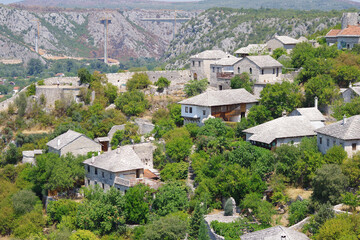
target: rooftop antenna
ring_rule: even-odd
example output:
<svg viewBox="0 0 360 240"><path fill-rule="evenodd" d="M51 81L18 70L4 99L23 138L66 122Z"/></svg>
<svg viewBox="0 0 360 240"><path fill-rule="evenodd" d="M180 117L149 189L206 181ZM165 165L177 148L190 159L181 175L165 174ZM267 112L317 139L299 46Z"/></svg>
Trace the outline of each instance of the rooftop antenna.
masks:
<svg viewBox="0 0 360 240"><path fill-rule="evenodd" d="M104 18L100 20L100 23L104 25L104 63L108 64L107 49L107 39L108 29L108 25L111 24L111 19L105 18Z"/></svg>
<svg viewBox="0 0 360 240"><path fill-rule="evenodd" d="M38 53L39 53L38 42L40 27L40 23L39 19L36 19L32 20L37 22L37 30L35 34L35 52Z"/></svg>

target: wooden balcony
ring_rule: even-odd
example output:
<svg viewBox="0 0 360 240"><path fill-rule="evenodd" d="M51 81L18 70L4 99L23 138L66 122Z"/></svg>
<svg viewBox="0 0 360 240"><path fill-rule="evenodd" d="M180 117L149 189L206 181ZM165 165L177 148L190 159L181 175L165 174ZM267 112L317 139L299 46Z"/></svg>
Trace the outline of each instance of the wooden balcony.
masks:
<svg viewBox="0 0 360 240"><path fill-rule="evenodd" d="M222 79L229 80L235 76L233 72L220 72L222 73L217 73L217 77L218 79Z"/></svg>

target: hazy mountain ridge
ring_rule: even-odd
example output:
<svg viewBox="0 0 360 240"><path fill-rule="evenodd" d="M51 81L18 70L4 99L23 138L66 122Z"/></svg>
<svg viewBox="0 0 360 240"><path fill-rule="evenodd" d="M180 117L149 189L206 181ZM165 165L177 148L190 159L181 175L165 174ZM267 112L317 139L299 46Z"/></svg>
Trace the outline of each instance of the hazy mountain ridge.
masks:
<svg viewBox="0 0 360 240"><path fill-rule="evenodd" d="M223 8L215 8L204 12L184 25L180 30L176 38L171 44L165 56L165 61L170 62L169 67L173 68L184 67L189 56L207 49L220 49L232 53L239 48L252 43L264 43L275 35L286 35L296 38L310 34L333 26L340 22L342 11L334 11L326 12L316 11L272 10L267 9L251 10L242 10Z"/></svg>

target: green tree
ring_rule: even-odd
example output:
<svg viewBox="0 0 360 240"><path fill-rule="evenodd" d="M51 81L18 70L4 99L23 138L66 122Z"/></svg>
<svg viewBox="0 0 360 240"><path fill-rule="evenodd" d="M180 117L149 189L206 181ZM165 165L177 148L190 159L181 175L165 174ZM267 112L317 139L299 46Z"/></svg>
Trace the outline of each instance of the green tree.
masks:
<svg viewBox="0 0 360 240"><path fill-rule="evenodd" d="M208 85L208 81L207 79L203 79L201 80L190 80L184 87L184 91L188 97L191 97L199 94L205 91Z"/></svg>
<svg viewBox="0 0 360 240"><path fill-rule="evenodd" d="M233 206L234 208L232 201L230 197L225 203L224 210L224 215L227 216L232 216L233 214Z"/></svg>
<svg viewBox="0 0 360 240"><path fill-rule="evenodd" d="M57 201L53 201L49 202L47 209L47 213L51 220L54 222L60 223L63 217L68 216L75 217L77 212L77 209L79 204L76 202L72 200L68 199L61 199Z"/></svg>
<svg viewBox="0 0 360 240"><path fill-rule="evenodd" d="M26 96L28 97L34 95L35 95L36 91L36 85L33 83L29 85L26 91Z"/></svg>
<svg viewBox="0 0 360 240"><path fill-rule="evenodd" d="M359 233L358 229L360 228L360 215L356 214L346 215L348 214L340 214L335 217L328 220L319 228L319 232L314 239L321 240L343 240L358 239L358 235Z"/></svg>
<svg viewBox="0 0 360 240"><path fill-rule="evenodd" d="M20 190L14 194L12 198L13 206L14 210L17 215L22 215L32 211L37 203L39 204L40 202L39 198L35 195L35 193L30 190Z"/></svg>
<svg viewBox="0 0 360 240"><path fill-rule="evenodd" d="M40 207L39 209L35 210L32 211L27 213L16 220L15 225L16 226L13 231L13 235L17 238L22 239L30 239L32 235L37 235L42 233L43 229L45 226L45 220L42 214L41 209Z"/></svg>
<svg viewBox="0 0 360 240"><path fill-rule="evenodd" d="M260 100L260 104L265 106L267 110L271 111L271 116L274 118L281 116L283 111L290 112L296 108L296 107L300 106L301 102L302 95L298 86L289 82L285 81L280 84L278 83L272 85L270 84L266 85L264 89L261 91L260 95L261 99Z"/></svg>
<svg viewBox="0 0 360 240"><path fill-rule="evenodd" d="M20 160L21 162L21 153L17 147L12 143L9 144L9 149L5 152L3 158L4 156L5 164L17 164Z"/></svg>
<svg viewBox="0 0 360 240"><path fill-rule="evenodd" d="M258 193L253 192L255 193L250 193L246 195L241 203L241 207L244 209L248 209L249 208L253 210L253 213L258 220L262 223L268 225L271 223L271 219L275 212L271 203L261 200L261 195Z"/></svg>
<svg viewBox="0 0 360 240"><path fill-rule="evenodd" d="M107 83L104 90L105 97L108 99L108 103L114 103L115 99L116 99L118 94L117 95L118 88L110 83Z"/></svg>
<svg viewBox="0 0 360 240"><path fill-rule="evenodd" d="M204 210L202 204L198 203L197 203L193 212L190 218L189 224L189 228L188 232L189 236L189 239L196 239L198 238L200 227L203 220L204 222Z"/></svg>
<svg viewBox="0 0 360 240"><path fill-rule="evenodd" d="M341 195L342 197L342 203L343 203L348 206L349 206L351 212L354 212L356 209L356 207L360 206L360 193L359 191L354 194L349 192L345 192L347 193Z"/></svg>
<svg viewBox="0 0 360 240"><path fill-rule="evenodd" d="M360 182L360 153L356 154L351 158L345 160L341 167L344 174L349 180L349 186L353 188L357 188L359 186Z"/></svg>
<svg viewBox="0 0 360 240"><path fill-rule="evenodd" d="M172 103L174 104L169 104L167 107L169 110L170 117L174 122L177 125L175 126L181 127L183 124L184 119L181 116L181 106L180 104Z"/></svg>
<svg viewBox="0 0 360 240"><path fill-rule="evenodd" d="M283 55L287 55L287 53L286 49L282 48L278 48L274 50L272 55L271 56L275 59L277 59Z"/></svg>
<svg viewBox="0 0 360 240"><path fill-rule="evenodd" d="M331 74L333 77L335 81L339 86L340 87L344 87L344 88L348 87L350 83L358 82L360 79L360 71L358 67L359 66L356 66L342 65L332 71Z"/></svg>
<svg viewBox="0 0 360 240"><path fill-rule="evenodd" d="M328 220L334 218L335 216L335 212L334 214L333 206L329 203L325 203L327 204L321 204L318 210L313 216L310 220L310 222L308 228L310 232L314 234L318 232L320 227L321 226Z"/></svg>
<svg viewBox="0 0 360 240"><path fill-rule="evenodd" d="M324 156L325 162L328 164L337 164L341 165L347 157L347 152L342 148L344 147L336 145L327 150L326 154Z"/></svg>
<svg viewBox="0 0 360 240"><path fill-rule="evenodd" d="M186 162L181 162L177 163L170 163L166 164L164 168L160 171L161 179L162 181L177 180L184 180L186 179L188 174L188 170L189 164Z"/></svg>
<svg viewBox="0 0 360 240"><path fill-rule="evenodd" d="M129 92L126 92L122 93L116 98L115 103L116 107L122 111L125 114L129 116L136 116L145 111L149 106L148 100L145 98L145 94L139 91L133 91Z"/></svg>
<svg viewBox="0 0 360 240"><path fill-rule="evenodd" d="M205 220L203 220L200 225L198 237L198 240L210 240L210 239L207 226L206 225Z"/></svg>
<svg viewBox="0 0 360 240"><path fill-rule="evenodd" d="M44 71L44 66L40 59L37 59L31 58L27 65L27 74L30 75L37 75Z"/></svg>
<svg viewBox="0 0 360 240"><path fill-rule="evenodd" d="M98 239L95 234L88 230L79 230L71 234L70 238L68 239L73 240L96 240Z"/></svg>
<svg viewBox="0 0 360 240"><path fill-rule="evenodd" d="M18 111L18 115L20 118L24 117L24 116L26 112L27 104L27 100L26 95L23 91L22 93L20 93L18 97L15 99L15 103L17 107Z"/></svg>
<svg viewBox="0 0 360 240"><path fill-rule="evenodd" d="M349 103L337 102L332 109L334 113L331 115L334 117L338 120L341 120L345 114L348 118L349 117L360 114L360 97L356 97L352 99L351 100Z"/></svg>
<svg viewBox="0 0 360 240"><path fill-rule="evenodd" d="M184 239L185 237L187 227L186 226L186 221L185 221L180 218L176 216L168 215L170 216L163 217L158 220L156 220L149 224L145 225L144 233L143 234L141 238L141 239L146 240L156 240L160 239L169 240L175 240Z"/></svg>
<svg viewBox="0 0 360 240"><path fill-rule="evenodd" d="M252 86L253 88L253 84L254 85L252 81L250 81L250 76L248 73L244 72L243 74L237 75L230 80L230 85L232 89L236 89L243 88L249 92L252 93L253 91Z"/></svg>
<svg viewBox="0 0 360 240"><path fill-rule="evenodd" d="M167 78L163 77L161 77L153 84L158 87L157 91L161 92L170 85L171 81L170 82Z"/></svg>
<svg viewBox="0 0 360 240"><path fill-rule="evenodd" d="M81 85L82 84L87 83L91 83L93 80L93 78L89 71L85 68L82 68L78 70L77 76L79 77Z"/></svg>
<svg viewBox="0 0 360 240"><path fill-rule="evenodd" d="M348 180L344 174L342 173L341 169L338 165L330 164L326 164L316 171L316 175L312 182L313 190L312 199L321 203L325 203L329 201L332 204L338 204L341 200L341 195L345 190L348 185Z"/></svg>
<svg viewBox="0 0 360 240"><path fill-rule="evenodd" d="M138 184L127 191L125 195L125 205L124 209L126 213L126 219L127 223L136 224L143 224L147 223L149 215L149 205L151 204L152 198L150 192L150 188L147 186L142 184Z"/></svg>
<svg viewBox="0 0 360 240"><path fill-rule="evenodd" d="M305 92L306 102L308 106L312 106L315 97L317 96L319 100L319 105L322 106L331 104L336 98L339 94L339 89L335 84L332 78L328 75L320 75L315 77L311 78L306 82L304 86L305 88Z"/></svg>
<svg viewBox="0 0 360 240"><path fill-rule="evenodd" d="M179 162L185 160L185 158L189 156L191 151L192 144L192 140L188 131L184 127L182 128L177 128L170 131L163 136L165 140L165 142L166 154L174 161Z"/></svg>
<svg viewBox="0 0 360 240"><path fill-rule="evenodd" d="M289 225L293 225L304 219L309 211L308 209L309 205L309 201L307 200L299 201L299 200L292 203L289 208L289 216L288 221L289 219Z"/></svg>
<svg viewBox="0 0 360 240"><path fill-rule="evenodd" d="M188 204L188 200L187 195L188 191L186 185L182 182L176 181L174 182L169 182L159 188L152 206L153 210L160 216L164 216L174 212L187 210Z"/></svg>
<svg viewBox="0 0 360 240"><path fill-rule="evenodd" d="M126 85L127 91L131 92L132 91L144 89L148 87L151 83L147 74L145 73L135 73L132 77L132 78L127 81Z"/></svg>

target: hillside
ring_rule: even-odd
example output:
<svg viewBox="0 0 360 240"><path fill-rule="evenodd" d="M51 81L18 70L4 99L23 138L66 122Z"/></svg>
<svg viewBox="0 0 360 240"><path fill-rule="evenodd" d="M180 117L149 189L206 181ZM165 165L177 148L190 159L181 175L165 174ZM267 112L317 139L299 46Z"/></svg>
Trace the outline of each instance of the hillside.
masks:
<svg viewBox="0 0 360 240"><path fill-rule="evenodd" d="M360 4L357 2L346 0L300 0L296 1L278 0L260 0L256 1L236 0L225 0L221 1L217 0L207 0L191 2L175 2L167 1L135 0L89 0L85 1L57 0L23 0L20 4L31 6L35 5L40 6L66 7L71 8L77 7L80 8L109 8L132 9L136 8L147 9L177 9L190 10L199 9L203 10L215 7L249 8L265 8L294 9L309 10L316 9L321 10L344 9L354 7L358 7Z"/></svg>
<svg viewBox="0 0 360 240"><path fill-rule="evenodd" d="M220 49L232 53L239 48L252 43L263 43L271 38L275 35L286 35L297 38L300 36L304 36L335 25L339 22L342 15L342 11L333 11L329 12L313 11L279 10L271 9L246 10L242 9L214 8L204 12L184 25L180 30L175 40L171 43L170 47L165 55L165 61L171 63L167 67L182 67L186 64L186 60L192 55L207 49Z"/></svg>
<svg viewBox="0 0 360 240"><path fill-rule="evenodd" d="M159 17L170 18L174 13L170 11L136 10L121 11L111 10L47 10L35 8L31 10L0 6L0 58L20 58L25 61L38 55L33 51L37 26L36 19L40 20L40 30L39 45L42 52L48 55L79 57L103 57L104 33L104 26L100 24L100 19L106 17L112 20L112 24L108 25L108 56L111 58L125 60L132 57L135 58L145 57L150 58L158 58L163 55L173 37L173 24L169 22L154 23L140 21L141 18ZM195 16L196 12L183 12L177 16L191 17ZM177 23L177 28L180 28L182 23Z"/></svg>

